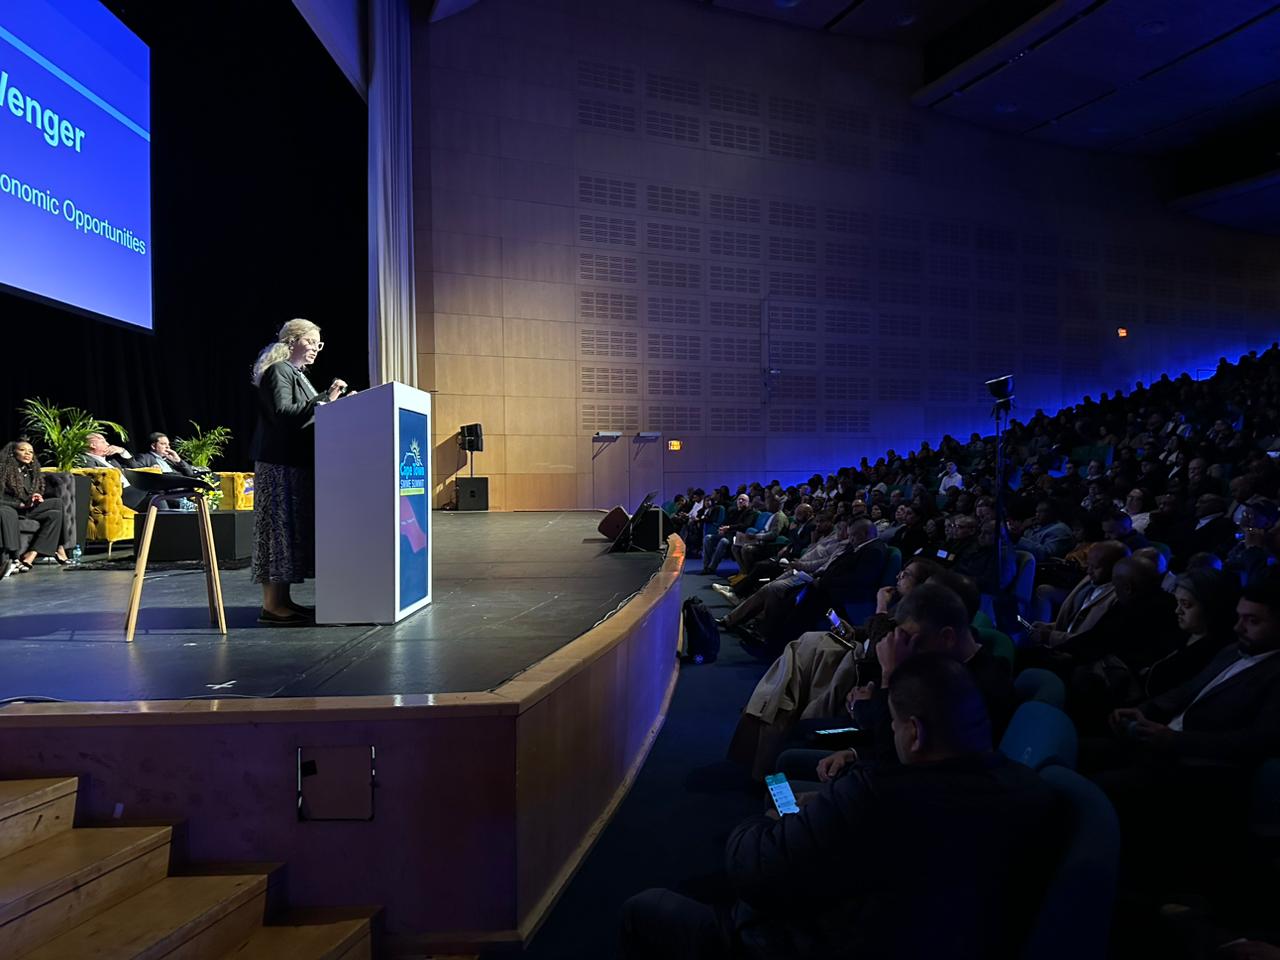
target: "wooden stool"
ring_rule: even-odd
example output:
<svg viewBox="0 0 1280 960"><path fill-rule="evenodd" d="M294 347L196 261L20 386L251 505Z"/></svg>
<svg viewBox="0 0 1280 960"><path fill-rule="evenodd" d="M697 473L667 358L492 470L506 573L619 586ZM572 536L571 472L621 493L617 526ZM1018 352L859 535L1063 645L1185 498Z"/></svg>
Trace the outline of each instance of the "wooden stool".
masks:
<svg viewBox="0 0 1280 960"><path fill-rule="evenodd" d="M211 624L223 635L227 633L222 593L213 534L206 494L215 487L207 480L174 474L156 474L125 470L130 485L147 492L145 519L140 537L135 541L138 545L132 586L126 621L126 641L133 641L140 604L147 563L156 517L159 511L158 502L166 499L187 498L194 500L197 509L202 558L206 576L206 584Z"/></svg>

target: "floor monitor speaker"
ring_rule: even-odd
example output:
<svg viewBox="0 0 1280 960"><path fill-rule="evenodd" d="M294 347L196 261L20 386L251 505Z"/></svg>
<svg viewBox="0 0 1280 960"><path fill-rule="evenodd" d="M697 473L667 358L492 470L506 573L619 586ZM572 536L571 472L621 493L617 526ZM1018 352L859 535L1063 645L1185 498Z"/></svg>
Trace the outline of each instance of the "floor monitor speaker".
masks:
<svg viewBox="0 0 1280 960"><path fill-rule="evenodd" d="M637 518L633 540L634 547L648 551L659 551L665 546L667 535L671 532L669 516L659 508L651 507Z"/></svg>
<svg viewBox="0 0 1280 960"><path fill-rule="evenodd" d="M611 541L616 539L626 526L629 516L623 507L617 505L603 517L598 526L598 532Z"/></svg>
<svg viewBox="0 0 1280 960"><path fill-rule="evenodd" d="M458 511L487 511L489 507L488 477L483 477L457 478Z"/></svg>

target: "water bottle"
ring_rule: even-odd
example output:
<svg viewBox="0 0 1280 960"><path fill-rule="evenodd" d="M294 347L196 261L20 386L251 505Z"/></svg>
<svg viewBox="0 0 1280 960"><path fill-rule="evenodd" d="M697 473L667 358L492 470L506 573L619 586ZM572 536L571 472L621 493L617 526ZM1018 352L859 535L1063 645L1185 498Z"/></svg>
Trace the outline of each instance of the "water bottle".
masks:
<svg viewBox="0 0 1280 960"><path fill-rule="evenodd" d="M83 551L81 546L78 542L73 548L71 558L73 563L80 563Z"/></svg>

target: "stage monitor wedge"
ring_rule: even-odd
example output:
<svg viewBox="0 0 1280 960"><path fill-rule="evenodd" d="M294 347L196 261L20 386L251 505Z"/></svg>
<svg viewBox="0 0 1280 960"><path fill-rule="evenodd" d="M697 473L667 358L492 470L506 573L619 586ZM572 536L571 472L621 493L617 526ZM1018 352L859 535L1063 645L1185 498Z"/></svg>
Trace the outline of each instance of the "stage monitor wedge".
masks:
<svg viewBox="0 0 1280 960"><path fill-rule="evenodd" d="M0 229L0 289L95 317L149 330L153 326L150 145L150 53L148 47L97 0L18 0L0 3Z"/></svg>

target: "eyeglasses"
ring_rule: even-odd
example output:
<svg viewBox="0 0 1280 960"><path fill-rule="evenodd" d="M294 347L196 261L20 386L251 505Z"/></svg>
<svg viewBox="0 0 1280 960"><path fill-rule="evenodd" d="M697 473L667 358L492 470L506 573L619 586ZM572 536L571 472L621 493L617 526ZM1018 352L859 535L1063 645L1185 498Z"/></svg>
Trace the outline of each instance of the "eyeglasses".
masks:
<svg viewBox="0 0 1280 960"><path fill-rule="evenodd" d="M323 341L317 341L304 338L299 341L308 347L315 349L318 352L323 351L325 344Z"/></svg>

